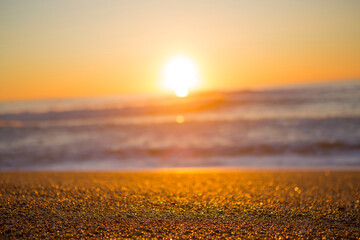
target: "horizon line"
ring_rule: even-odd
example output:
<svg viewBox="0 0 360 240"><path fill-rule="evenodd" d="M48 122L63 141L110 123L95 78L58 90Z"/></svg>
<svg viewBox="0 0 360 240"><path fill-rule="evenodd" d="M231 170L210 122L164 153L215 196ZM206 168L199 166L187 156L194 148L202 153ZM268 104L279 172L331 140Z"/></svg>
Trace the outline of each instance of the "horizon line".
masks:
<svg viewBox="0 0 360 240"><path fill-rule="evenodd" d="M317 80L309 82L297 82L285 83L265 84L249 87L241 87L232 89L228 88L216 89L212 88L201 90L194 90L190 92L194 93L221 92L235 92L242 91L263 90L267 90L272 88L276 88L296 86L303 86L312 85L338 83L349 82L353 82L360 81L360 77L355 78L337 79ZM54 101L74 99L82 99L103 98L110 97L108 98L119 97L139 97L148 95L149 96L154 96L173 95L172 93L160 91L158 92L142 92L111 94L87 95L80 96L60 97L51 97L29 98L0 99L0 104L4 103L15 102L50 101Z"/></svg>

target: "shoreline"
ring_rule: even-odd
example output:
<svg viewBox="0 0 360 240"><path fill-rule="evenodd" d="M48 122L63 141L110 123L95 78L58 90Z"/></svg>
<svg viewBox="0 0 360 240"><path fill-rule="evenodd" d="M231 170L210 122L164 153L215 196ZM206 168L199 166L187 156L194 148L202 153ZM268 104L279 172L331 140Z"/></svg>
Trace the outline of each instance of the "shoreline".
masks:
<svg viewBox="0 0 360 240"><path fill-rule="evenodd" d="M28 173L35 172L33 173L46 172L73 173L115 173L125 173L160 172L218 172L216 171L225 172L256 172L260 171L261 172L268 171L272 172L276 171L283 172L281 171L302 172L321 172L325 171L340 172L360 172L360 166L273 166L269 167L247 166L219 166L197 167L193 167L166 167L144 168L113 169L102 169L98 170L92 169L54 169L50 168L38 169L25 169L13 170L6 169L4 170L0 169L0 173Z"/></svg>

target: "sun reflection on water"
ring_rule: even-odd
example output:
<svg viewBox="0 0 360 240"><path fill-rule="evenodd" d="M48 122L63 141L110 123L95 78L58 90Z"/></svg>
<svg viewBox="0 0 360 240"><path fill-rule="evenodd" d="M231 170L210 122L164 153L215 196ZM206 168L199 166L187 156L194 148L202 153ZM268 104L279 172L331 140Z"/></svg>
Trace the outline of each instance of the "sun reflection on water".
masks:
<svg viewBox="0 0 360 240"><path fill-rule="evenodd" d="M180 124L185 122L183 121L185 120L183 116L182 115L178 115L176 118L176 122Z"/></svg>

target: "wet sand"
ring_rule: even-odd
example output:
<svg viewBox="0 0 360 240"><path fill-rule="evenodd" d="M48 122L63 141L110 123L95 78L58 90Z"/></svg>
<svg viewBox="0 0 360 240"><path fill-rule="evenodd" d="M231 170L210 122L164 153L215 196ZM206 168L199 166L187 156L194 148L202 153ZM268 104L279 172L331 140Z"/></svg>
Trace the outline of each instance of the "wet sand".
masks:
<svg viewBox="0 0 360 240"><path fill-rule="evenodd" d="M210 171L175 171L122 173L66 172L25 172L0 173L0 238L7 238L101 238L106 237L133 238L163 238L167 239L192 238L271 238L339 238L360 239L360 171L235 171Z"/></svg>

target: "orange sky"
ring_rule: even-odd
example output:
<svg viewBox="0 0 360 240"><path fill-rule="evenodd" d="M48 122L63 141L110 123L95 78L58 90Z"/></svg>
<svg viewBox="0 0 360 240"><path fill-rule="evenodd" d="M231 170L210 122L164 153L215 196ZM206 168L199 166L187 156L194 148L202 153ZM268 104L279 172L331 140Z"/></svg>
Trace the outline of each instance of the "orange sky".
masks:
<svg viewBox="0 0 360 240"><path fill-rule="evenodd" d="M183 54L191 58L198 66L203 80L199 90L212 89L234 89L266 85L335 80L360 79L360 1L355 0L339 1L332 0L294 1L281 0L273 1L232 1L228 0L216 1L205 0L171 1L138 0L110 1L73 0L63 1L15 1L9 0L0 2L0 100L53 98L159 92L163 65L174 55Z"/></svg>

